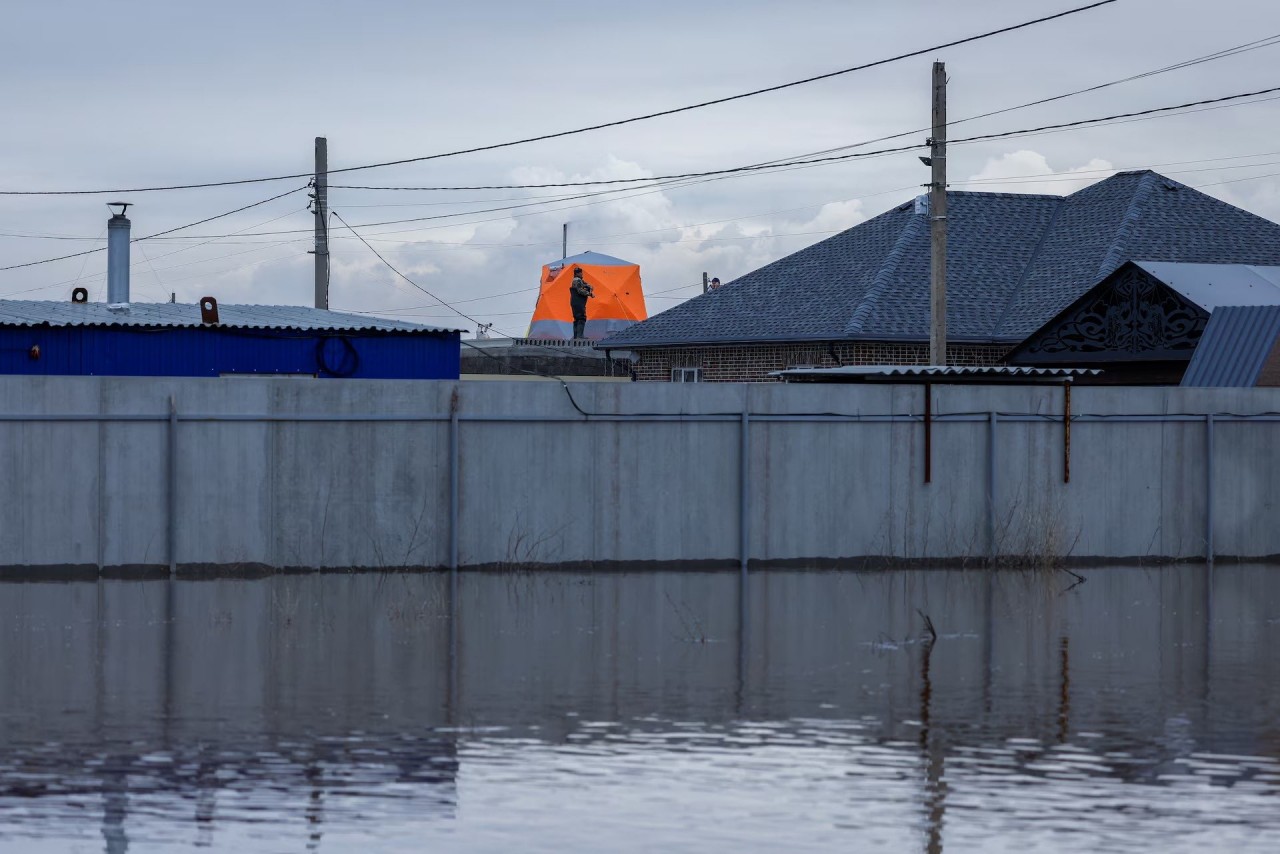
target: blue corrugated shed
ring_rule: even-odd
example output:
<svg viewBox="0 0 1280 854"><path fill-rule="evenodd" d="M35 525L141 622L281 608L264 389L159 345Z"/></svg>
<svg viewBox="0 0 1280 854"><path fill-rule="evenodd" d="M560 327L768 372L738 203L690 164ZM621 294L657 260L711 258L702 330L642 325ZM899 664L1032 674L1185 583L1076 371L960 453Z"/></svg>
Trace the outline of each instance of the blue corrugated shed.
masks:
<svg viewBox="0 0 1280 854"><path fill-rule="evenodd" d="M1185 387L1254 387L1280 335L1280 305L1220 306L1212 314L1181 383Z"/></svg>
<svg viewBox="0 0 1280 854"><path fill-rule="evenodd" d="M951 340L1013 343L1021 341L1128 260L1229 264L1280 265L1280 226L1150 171L1121 173L1069 196L948 192L948 329ZM744 342L879 340L927 341L929 316L929 234L927 206L909 203L750 273L716 290L684 302L605 340L611 348Z"/></svg>
<svg viewBox="0 0 1280 854"><path fill-rule="evenodd" d="M219 324L202 324L199 306L167 303L133 303L120 308L97 303L0 301L0 374L152 376L208 376L265 374L378 379L458 379L460 370L460 331L304 307L229 305L219 306Z"/></svg>

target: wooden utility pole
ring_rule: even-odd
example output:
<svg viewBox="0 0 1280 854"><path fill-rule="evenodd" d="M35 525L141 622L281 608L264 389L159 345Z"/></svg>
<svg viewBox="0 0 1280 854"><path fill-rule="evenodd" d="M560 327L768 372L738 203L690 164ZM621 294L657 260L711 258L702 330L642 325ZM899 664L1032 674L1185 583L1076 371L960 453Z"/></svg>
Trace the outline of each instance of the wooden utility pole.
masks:
<svg viewBox="0 0 1280 854"><path fill-rule="evenodd" d="M328 309L329 301L328 289L330 264L327 229L328 225L327 180L327 139L323 137L315 137L314 207L314 306L320 309Z"/></svg>
<svg viewBox="0 0 1280 854"><path fill-rule="evenodd" d="M568 223L564 223L562 227L562 259L567 258L567 244L569 225Z"/></svg>
<svg viewBox="0 0 1280 854"><path fill-rule="evenodd" d="M946 279L947 233L946 89L947 81L944 63L936 61L933 65L932 110L932 129L930 163L932 172L929 199L929 211L931 230L931 322L929 360L931 365L945 365L947 361Z"/></svg>
<svg viewBox="0 0 1280 854"><path fill-rule="evenodd" d="M704 271L702 274L702 285L704 294L709 291L709 282L708 273Z"/></svg>

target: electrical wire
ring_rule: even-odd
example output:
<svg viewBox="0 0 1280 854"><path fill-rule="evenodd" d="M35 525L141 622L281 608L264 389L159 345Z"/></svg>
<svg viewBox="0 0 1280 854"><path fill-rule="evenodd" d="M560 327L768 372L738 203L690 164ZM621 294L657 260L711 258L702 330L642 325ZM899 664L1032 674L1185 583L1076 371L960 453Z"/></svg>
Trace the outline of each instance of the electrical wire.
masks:
<svg viewBox="0 0 1280 854"><path fill-rule="evenodd" d="M1017 130L966 137L947 141L950 146L1032 135L1046 132L1098 126L1123 120L1144 120L1207 105L1227 105L1231 102L1280 91L1280 86L1271 88L1166 106ZM648 181L652 183L632 195L618 198L630 198L669 188L660 183L702 179L715 180L724 176L763 171L776 171L897 153L925 148L923 143L877 150L738 167L641 179L618 179L628 181ZM615 199L552 208L527 214L446 224L440 227L448 228L568 210L616 200ZM359 224L347 227L354 229L437 220L469 215L463 213ZM306 228L283 231L249 233L264 236L306 233ZM598 194L592 193L574 197L585 198ZM391 234L399 232L381 232L374 235ZM415 231L430 229L409 229Z"/></svg>
<svg viewBox="0 0 1280 854"><path fill-rule="evenodd" d="M304 186L219 214L153 234L131 239L129 243L135 243L156 238L239 213L299 192L308 188ZM106 246L51 258L0 267L0 272L34 266L105 251Z"/></svg>
<svg viewBox="0 0 1280 854"><path fill-rule="evenodd" d="M948 128L961 124L1058 101L1216 60L1267 47L1280 45L1280 33L1264 38L1126 77L1052 96L949 121ZM441 191L564 188L657 180L662 178L634 178L555 183L454 186L400 186L330 185L337 188L376 191ZM758 166L781 163L786 160L823 155L931 131L932 127L925 127L851 144L767 162Z"/></svg>
<svg viewBox="0 0 1280 854"><path fill-rule="evenodd" d="M345 221L337 211L331 210L331 214L349 230L358 237L372 253L398 276L418 290L435 300L442 306L452 311L459 316L479 325L481 321L457 309L411 279L392 264Z"/></svg>
<svg viewBox="0 0 1280 854"><path fill-rule="evenodd" d="M329 170L330 175L434 160L494 150L581 134L659 118L775 92L885 65L1027 28L1112 4L1119 0L1098 0L1093 3L997 29L953 40L940 44L826 73L733 95L614 121L514 140L440 153ZM112 193L132 193L205 188L260 183L309 177L311 173L296 173L271 177L151 187L115 189L34 191L0 190L0 195L86 195Z"/></svg>

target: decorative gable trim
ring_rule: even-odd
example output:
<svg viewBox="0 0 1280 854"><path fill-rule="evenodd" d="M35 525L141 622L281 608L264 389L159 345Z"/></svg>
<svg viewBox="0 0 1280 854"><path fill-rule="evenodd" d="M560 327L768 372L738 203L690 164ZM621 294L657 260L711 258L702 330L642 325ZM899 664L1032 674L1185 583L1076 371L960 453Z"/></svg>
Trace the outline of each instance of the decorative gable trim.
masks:
<svg viewBox="0 0 1280 854"><path fill-rule="evenodd" d="M1127 262L1026 340L1010 354L1010 364L1021 365L1115 361L1188 361L1201 337L1210 313L1186 299L1132 262Z"/></svg>

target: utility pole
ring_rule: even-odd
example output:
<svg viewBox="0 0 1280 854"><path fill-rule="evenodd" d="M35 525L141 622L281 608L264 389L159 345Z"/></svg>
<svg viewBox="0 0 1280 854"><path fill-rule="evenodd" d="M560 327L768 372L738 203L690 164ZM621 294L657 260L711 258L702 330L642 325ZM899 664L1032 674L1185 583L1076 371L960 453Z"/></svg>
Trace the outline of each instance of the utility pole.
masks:
<svg viewBox="0 0 1280 854"><path fill-rule="evenodd" d="M704 295L709 291L709 281L708 274L705 270L702 274L702 286Z"/></svg>
<svg viewBox="0 0 1280 854"><path fill-rule="evenodd" d="M929 205L931 244L931 321L929 359L931 365L945 365L947 361L946 279L947 235L946 87L947 81L944 62L934 62L932 76L932 129L930 162L931 174Z"/></svg>
<svg viewBox="0 0 1280 854"><path fill-rule="evenodd" d="M564 223L562 227L562 259L567 258L568 257L567 250L567 244L569 225L568 223Z"/></svg>
<svg viewBox="0 0 1280 854"><path fill-rule="evenodd" d="M327 177L327 137L315 137L314 209L314 304L317 309L328 309L329 303L328 285L330 265L327 230L328 226Z"/></svg>

